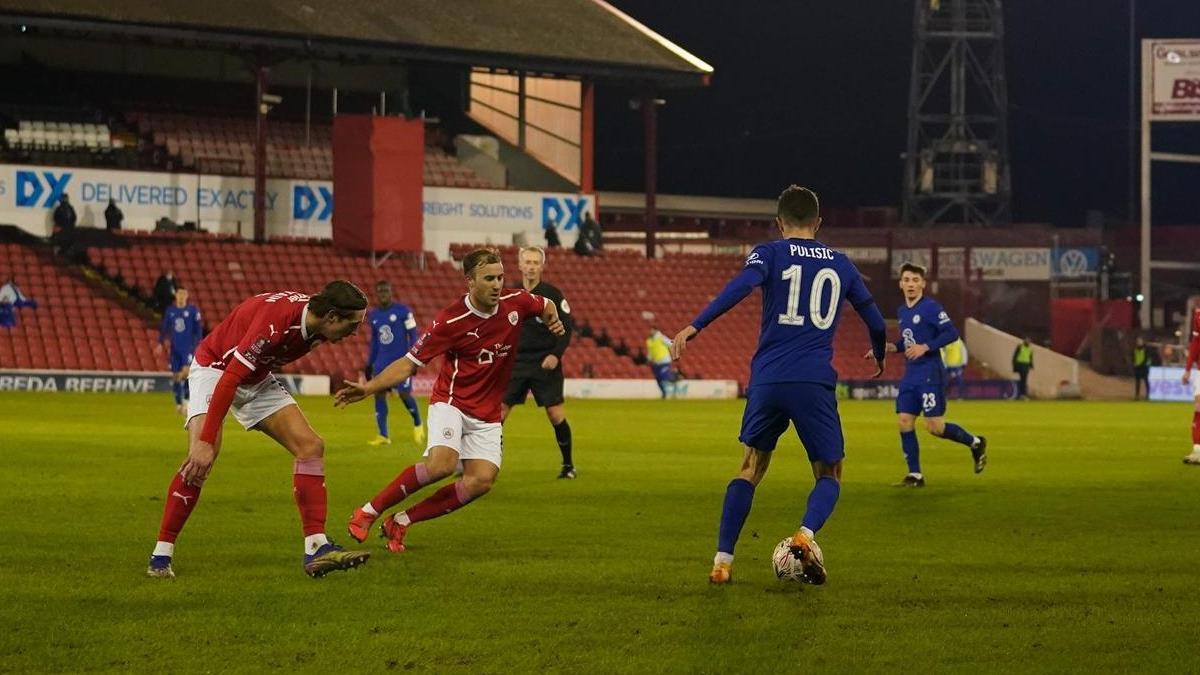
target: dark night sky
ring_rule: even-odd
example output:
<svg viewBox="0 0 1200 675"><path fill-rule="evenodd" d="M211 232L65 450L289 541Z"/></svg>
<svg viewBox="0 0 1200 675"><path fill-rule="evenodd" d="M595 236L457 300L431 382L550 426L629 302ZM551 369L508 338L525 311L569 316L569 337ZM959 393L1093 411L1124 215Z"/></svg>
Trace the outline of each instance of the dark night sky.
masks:
<svg viewBox="0 0 1200 675"><path fill-rule="evenodd" d="M610 0L615 5L714 66L714 82L707 88L665 92L666 106L660 110L660 192L748 197L774 197L786 184L797 182L815 188L830 206L900 205L901 155L905 148L912 41L912 0L821 1L815 0L694 0L685 4L660 0ZM1005 3L1006 57L1015 220L1080 225L1089 207L1122 219L1127 211L1129 178L1128 113L1128 0L1020 0ZM642 117L626 105L632 92L611 86L597 89L597 187L603 190L642 191ZM1200 165L1156 167L1155 223L1200 223ZM1200 37L1200 0L1139 0L1138 37ZM1200 123L1155 131L1156 150L1200 152Z"/></svg>

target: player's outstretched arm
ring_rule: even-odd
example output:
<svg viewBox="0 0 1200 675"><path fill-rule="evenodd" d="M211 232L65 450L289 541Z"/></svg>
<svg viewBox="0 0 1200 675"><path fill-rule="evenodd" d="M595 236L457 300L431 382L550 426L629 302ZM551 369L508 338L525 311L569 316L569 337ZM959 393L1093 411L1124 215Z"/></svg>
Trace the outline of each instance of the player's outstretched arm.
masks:
<svg viewBox="0 0 1200 675"><path fill-rule="evenodd" d="M868 299L853 305L855 310L868 328L872 348L867 352L866 357L874 363L873 379L881 377L884 371L884 361L886 353L894 350L894 346L886 342L886 323L876 303L868 297Z"/></svg>
<svg viewBox="0 0 1200 675"><path fill-rule="evenodd" d="M181 469L181 477L187 485L198 485L206 478L216 457L215 442L241 382L254 371L235 357L226 365L225 370L214 388L199 436L190 446L188 455L184 465Z"/></svg>
<svg viewBox="0 0 1200 675"><path fill-rule="evenodd" d="M752 255L752 262L728 283L717 297L706 306L691 324L678 332L672 342L671 351L672 358L676 360L681 357L686 347L686 342L726 312L735 306L765 280L765 272L761 267L761 259Z"/></svg>
<svg viewBox="0 0 1200 675"><path fill-rule="evenodd" d="M416 372L417 366L413 360L407 356L393 362L377 375L369 381L361 379L357 382L347 380L343 381L346 386L335 393L335 406L342 407L362 400L377 393L385 391L399 384L410 377Z"/></svg>

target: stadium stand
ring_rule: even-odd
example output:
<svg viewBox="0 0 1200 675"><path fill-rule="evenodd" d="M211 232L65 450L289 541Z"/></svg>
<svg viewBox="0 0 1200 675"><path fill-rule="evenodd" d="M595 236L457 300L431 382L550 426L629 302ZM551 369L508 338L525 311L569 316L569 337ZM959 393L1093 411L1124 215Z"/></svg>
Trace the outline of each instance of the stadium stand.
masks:
<svg viewBox="0 0 1200 675"><path fill-rule="evenodd" d="M704 305L717 295L728 279L740 269L743 258L729 255L677 255L658 260L647 260L637 252L620 250L606 251L602 257L579 257L567 250L548 250L547 279L561 288L571 304L577 322L588 324L601 341L610 342L612 350L629 354L623 360L633 363L635 358L644 357L644 342L651 324L670 334L687 324ZM744 387L749 378L749 357L756 343L760 312L757 301L748 300L735 308L728 315L705 331L703 340L697 341L682 366L683 374L689 378L732 379ZM500 247L507 269L516 269L517 247ZM460 258L474 245L458 244L451 247L451 257ZM648 369L642 366L621 377L647 377Z"/></svg>
<svg viewBox="0 0 1200 675"><path fill-rule="evenodd" d="M161 272L172 269L204 312L208 330L244 298L263 291L290 289L313 292L333 278L345 278L369 291L378 278L391 280L400 298L411 305L422 325L464 289L461 274L455 262L440 262L429 252L417 261L391 258L374 268L368 258L339 252L322 241L286 240L257 245L233 238L191 233L126 233L114 237L116 245L87 247L87 258L91 266L145 300ZM607 251L603 257L582 258L563 250L548 251L548 279L563 289L572 306L578 331L563 366L569 378L646 378L648 371L642 360L646 334L652 323L669 334L686 324L742 266L741 256L713 254L675 254L649 261L632 251ZM17 243L0 243L0 269L14 273L26 293L42 305L38 310L22 312L16 329L0 332L0 360L19 368L142 371L162 370L162 358L153 351L158 328L111 299L77 273L38 249ZM712 326L692 346L681 368L685 378L731 379L746 387L760 319L758 298L749 298ZM336 382L357 378L367 351L367 334L361 333L339 344L324 347L284 371L327 374ZM848 314L838 327L834 366L846 377L866 377L861 355L868 338L857 317ZM516 246L500 247L512 283L517 283ZM101 342L78 337L81 327L118 338ZM458 260L476 244L455 244L450 253ZM987 376L975 364L968 369L968 378Z"/></svg>
<svg viewBox="0 0 1200 675"><path fill-rule="evenodd" d="M205 173L253 176L255 121L217 112L191 113L133 111L123 114L124 125L119 132L105 123L97 123L93 114L56 106L0 104L3 159L10 162L70 166L117 166L121 168L151 170L194 170ZM315 124L307 133L302 122L272 120L268 126L267 173L270 177L332 181L333 155L330 125ZM429 143L426 148L423 183L432 186L501 189L506 187L487 181L442 148Z"/></svg>
<svg viewBox="0 0 1200 675"><path fill-rule="evenodd" d="M393 283L398 298L411 306L420 324L425 325L442 307L465 290L460 268L452 262L439 262L427 252L421 261L424 269L397 258L388 259L376 269L367 258L338 252L325 242L281 241L258 245L233 239L181 233L139 234L124 233L116 239L127 246L94 246L87 248L88 261L99 270L146 300L156 278L169 267L189 289L192 299L202 310L209 330L240 301L257 293L272 290L296 290L313 293L334 278L348 279L370 293L376 280L387 279ZM344 378L355 379L361 371L368 349L368 333L363 332L339 344L322 347L306 358L285 368L285 372L329 374L335 383ZM647 370L586 338L576 338L564 366L569 377L645 377ZM153 345L147 340L138 347L148 353ZM156 360L151 370L162 369Z"/></svg>
<svg viewBox="0 0 1200 675"><path fill-rule="evenodd" d="M561 288L571 304L577 322L585 323L615 351L629 354L625 361L644 358L644 341L652 323L669 335L688 324L743 266L742 255L714 254L670 254L659 260L648 260L635 251L609 250L601 257L579 257L568 251L551 249L547 253L547 279ZM761 314L759 298L755 293L706 329L690 348L680 368L686 377L696 379L733 379L744 389L749 380L749 360L756 347ZM865 328L853 311L848 310L839 324L835 343L834 366L845 380L870 376L862 356L870 344ZM517 247L500 247L507 269L516 269ZM457 243L451 247L451 255L458 260L475 246ZM967 378L986 376L976 364L967 369ZM607 377L646 377L644 366L626 375L611 375ZM891 308L883 307L885 315L893 313ZM892 369L899 367L893 357Z"/></svg>
<svg viewBox="0 0 1200 675"><path fill-rule="evenodd" d="M111 148L112 143L109 129L106 125L87 123L21 119L17 127L4 129L5 142L9 147L20 150L44 149L49 150L91 150L96 151Z"/></svg>
<svg viewBox="0 0 1200 675"><path fill-rule="evenodd" d="M253 175L255 124L253 120L216 115L198 115L175 113L130 112L125 115L126 122L138 129L140 134L179 162L181 167L235 175ZM272 120L268 126L267 175L275 177L331 180L333 163L331 128L327 125L313 125L307 136L303 123ZM482 188L503 188L486 181L440 148L430 146L426 148L424 175L425 185Z"/></svg>
<svg viewBox="0 0 1200 675"><path fill-rule="evenodd" d="M88 284L79 274L50 259L48 254L20 243L0 242L0 273L11 272L19 282L24 293L39 303L38 309L21 311L16 328L0 331L0 363L20 368L117 371L144 371L161 370L163 359L152 352L158 332L136 315Z"/></svg>

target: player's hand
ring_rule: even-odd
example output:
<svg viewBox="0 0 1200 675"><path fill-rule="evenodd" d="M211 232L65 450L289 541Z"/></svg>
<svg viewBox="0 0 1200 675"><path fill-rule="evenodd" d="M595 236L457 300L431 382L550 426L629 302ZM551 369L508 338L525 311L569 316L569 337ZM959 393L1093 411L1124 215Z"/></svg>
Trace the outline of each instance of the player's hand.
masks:
<svg viewBox="0 0 1200 675"><path fill-rule="evenodd" d="M360 377L357 382L348 380L344 380L345 387L335 393L335 407L344 407L348 405L362 400L368 396L367 383L365 379Z"/></svg>
<svg viewBox="0 0 1200 675"><path fill-rule="evenodd" d="M559 364L559 360L557 356L553 354L548 354L543 360L541 364L542 369L547 370L554 370Z"/></svg>
<svg viewBox="0 0 1200 675"><path fill-rule="evenodd" d="M549 329L551 333L557 336L561 336L565 334L565 328L560 318L556 314L548 320L544 321L544 325Z"/></svg>
<svg viewBox="0 0 1200 675"><path fill-rule="evenodd" d="M210 443L197 439L190 447L186 461L180 471L181 476L185 484L196 486L201 485L207 477L215 460L216 452L214 446Z"/></svg>
<svg viewBox="0 0 1200 675"><path fill-rule="evenodd" d="M892 353L896 353L898 350L895 344L891 342L885 342L885 354Z"/></svg>
<svg viewBox="0 0 1200 675"><path fill-rule="evenodd" d="M686 347L686 342L696 335L698 332L694 326L688 325L677 333L673 339L670 350L672 360L680 360Z"/></svg>
<svg viewBox="0 0 1200 675"><path fill-rule="evenodd" d="M884 371L884 361L881 359L875 359L872 353L868 355L874 363L875 367L875 370L870 379L879 379L882 375Z"/></svg>
<svg viewBox="0 0 1200 675"><path fill-rule="evenodd" d="M907 359L912 360L919 358L923 356L930 351L929 345L921 344L914 344L906 347L905 352L904 352Z"/></svg>
<svg viewBox="0 0 1200 675"><path fill-rule="evenodd" d="M1185 371L1181 381L1183 385L1188 385L1190 380L1190 369Z"/></svg>
<svg viewBox="0 0 1200 675"><path fill-rule="evenodd" d="M875 358L873 349L869 349L864 355L864 359L874 362L875 368L874 374L871 377L871 379L878 379L884 373L884 360ZM889 343L885 348L885 355L887 352L887 347L891 347L891 351L895 352L895 346Z"/></svg>

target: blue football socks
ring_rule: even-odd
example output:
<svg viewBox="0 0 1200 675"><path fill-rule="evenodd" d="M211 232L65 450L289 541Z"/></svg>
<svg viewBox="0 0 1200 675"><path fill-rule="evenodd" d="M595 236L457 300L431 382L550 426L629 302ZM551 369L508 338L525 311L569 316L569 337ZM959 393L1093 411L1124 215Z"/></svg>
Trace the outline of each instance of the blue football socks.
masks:
<svg viewBox="0 0 1200 675"><path fill-rule="evenodd" d="M806 511L802 521L802 526L814 533L818 532L825 523L834 510L840 494L840 483L834 478L830 476L823 476L818 479L809 496Z"/></svg>
<svg viewBox="0 0 1200 675"><path fill-rule="evenodd" d="M908 466L909 473L921 473L919 454L919 443L915 431L902 431L900 433L902 449Z"/></svg>
<svg viewBox="0 0 1200 675"><path fill-rule="evenodd" d="M735 478L728 485L724 501L719 529L718 546L718 552L732 555L739 535L751 508L755 487L751 482L741 478Z"/></svg>
<svg viewBox="0 0 1200 675"><path fill-rule="evenodd" d="M958 425L951 423L946 423L944 427L943 437L949 440L965 445L969 447L973 445L975 437Z"/></svg>
<svg viewBox="0 0 1200 675"><path fill-rule="evenodd" d="M375 413L379 435L383 437L388 437L388 408L385 396L375 396Z"/></svg>
<svg viewBox="0 0 1200 675"><path fill-rule="evenodd" d="M416 399L411 396L405 396L401 399L412 418L414 426L418 427L422 425L419 407Z"/></svg>

